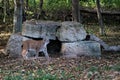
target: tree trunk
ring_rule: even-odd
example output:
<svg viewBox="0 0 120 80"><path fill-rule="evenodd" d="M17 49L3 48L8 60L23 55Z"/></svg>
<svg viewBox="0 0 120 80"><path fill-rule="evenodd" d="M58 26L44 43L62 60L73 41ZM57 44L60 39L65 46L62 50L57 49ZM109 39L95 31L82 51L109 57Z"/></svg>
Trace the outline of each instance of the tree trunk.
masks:
<svg viewBox="0 0 120 80"><path fill-rule="evenodd" d="M6 5L7 10L6 8L8 16L12 13L10 13L10 2L11 1L7 0Z"/></svg>
<svg viewBox="0 0 120 80"><path fill-rule="evenodd" d="M28 10L29 2L29 0L26 0L26 5L25 9Z"/></svg>
<svg viewBox="0 0 120 80"><path fill-rule="evenodd" d="M42 11L43 4L43 0L40 0L40 11Z"/></svg>
<svg viewBox="0 0 120 80"><path fill-rule="evenodd" d="M41 16L42 16L43 7L42 9L43 5L43 0L40 0L39 11L38 16L37 14L37 19L41 18L39 17Z"/></svg>
<svg viewBox="0 0 120 80"><path fill-rule="evenodd" d="M28 3L25 3L29 0L25 0L25 2L23 1L24 6L22 6L22 24L25 20L26 22L26 18L28 7ZM26 6L27 4L27 8Z"/></svg>
<svg viewBox="0 0 120 80"><path fill-rule="evenodd" d="M23 2L23 0L14 0L15 7L14 8L14 22L13 20L14 26L13 33L21 32L22 30L22 12L23 6L22 8Z"/></svg>
<svg viewBox="0 0 120 80"><path fill-rule="evenodd" d="M103 35L105 34L103 22L101 13L100 6L100 1L98 0L96 0L97 10L98 21L100 26L100 34Z"/></svg>
<svg viewBox="0 0 120 80"><path fill-rule="evenodd" d="M36 0L32 0L35 2L33 2L34 6L34 15L36 15L37 8L36 7Z"/></svg>
<svg viewBox="0 0 120 80"><path fill-rule="evenodd" d="M81 22L80 15L79 2L79 0L72 0L72 12L73 20L79 22Z"/></svg>
<svg viewBox="0 0 120 80"><path fill-rule="evenodd" d="M3 0L4 6L4 11L3 9L4 15L3 21L5 24L6 20L6 0Z"/></svg>

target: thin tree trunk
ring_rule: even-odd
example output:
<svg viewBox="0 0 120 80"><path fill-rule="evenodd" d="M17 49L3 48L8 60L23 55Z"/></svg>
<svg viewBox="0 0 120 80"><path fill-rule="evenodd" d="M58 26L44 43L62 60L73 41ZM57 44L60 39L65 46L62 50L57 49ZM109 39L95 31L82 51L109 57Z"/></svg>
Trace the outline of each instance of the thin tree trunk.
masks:
<svg viewBox="0 0 120 80"><path fill-rule="evenodd" d="M4 0L4 16L3 21L5 24L6 20L6 0Z"/></svg>
<svg viewBox="0 0 120 80"><path fill-rule="evenodd" d="M14 26L13 33L21 32L22 30L22 11L23 7L22 9L23 1L24 0L14 0L15 7L14 8L14 22L13 20Z"/></svg>
<svg viewBox="0 0 120 80"><path fill-rule="evenodd" d="M43 0L40 0L39 10L39 14L37 15L37 19L39 19L42 14L43 8L42 9L43 5Z"/></svg>
<svg viewBox="0 0 120 80"><path fill-rule="evenodd" d="M42 11L43 4L43 0L40 0L40 10Z"/></svg>
<svg viewBox="0 0 120 80"><path fill-rule="evenodd" d="M34 15L36 15L37 8L36 7L36 0L34 0Z"/></svg>
<svg viewBox="0 0 120 80"><path fill-rule="evenodd" d="M11 1L7 0L7 1L6 5L7 3L6 8L8 9L6 9L9 16L10 14L10 2Z"/></svg>
<svg viewBox="0 0 120 80"><path fill-rule="evenodd" d="M101 12L101 11L100 7L101 9L100 5L100 1L98 0L96 0L97 10L98 21L100 26L100 34L103 35L105 34L103 22Z"/></svg>
<svg viewBox="0 0 120 80"><path fill-rule="evenodd" d="M79 2L79 0L72 0L72 12L73 20L79 22L81 22L80 15Z"/></svg>
<svg viewBox="0 0 120 80"><path fill-rule="evenodd" d="M28 9L28 3L26 3L28 0L27 1L25 0L25 2L23 1L24 6L23 4L22 9L22 22L26 21L26 17L27 13L26 13ZM26 6L27 4L27 8Z"/></svg>
<svg viewBox="0 0 120 80"><path fill-rule="evenodd" d="M29 2L29 0L26 0L26 8L24 9L28 10Z"/></svg>

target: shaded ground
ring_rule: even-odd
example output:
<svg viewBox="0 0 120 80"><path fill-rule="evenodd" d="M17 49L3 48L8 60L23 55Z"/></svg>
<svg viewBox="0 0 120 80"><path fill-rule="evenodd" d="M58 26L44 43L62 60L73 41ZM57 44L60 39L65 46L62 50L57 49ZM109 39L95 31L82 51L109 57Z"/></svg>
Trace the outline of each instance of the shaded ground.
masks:
<svg viewBox="0 0 120 80"><path fill-rule="evenodd" d="M46 59L43 57L40 58L35 60L29 60L25 61L21 59L15 59L7 57L0 53L0 80L1 80L4 78L7 80L20 80L18 79L24 80L28 80L28 78L30 78L29 80L120 80L120 52L102 52L102 57L100 58L88 57L82 56L78 58L74 59L67 59L60 57L52 57L50 62L46 62ZM101 36L98 34L99 30L98 26L97 25L89 24L87 25L85 25L85 29L90 33L94 33L101 38L110 45L120 45L120 25L107 25L106 28L107 35L105 36ZM0 25L0 32L1 30L0 37L0 50L4 48L7 41L12 30L10 26L2 25ZM42 79L41 77L42 75ZM4 27L6 28L3 28ZM46 79L43 79L44 78Z"/></svg>
<svg viewBox="0 0 120 80"><path fill-rule="evenodd" d="M40 58L35 60L31 60L25 61L21 59L1 58L0 61L0 77L2 78L9 75L13 76L19 76L17 75L24 77L25 80L26 80L27 76L38 77L36 76L40 73L36 74L38 70L43 71L43 73L48 74L48 73L52 75L57 75L55 76L59 79L57 80L114 80L112 79L118 80L120 80L116 78L120 78L120 54L118 53L105 53L107 54L103 54L101 58L88 57L84 57L84 56L74 59L67 59L60 57L62 58L56 57L57 58L52 58L50 62L48 63L45 58ZM50 80L54 80L56 79L52 79ZM45 80L47 80L46 78Z"/></svg>

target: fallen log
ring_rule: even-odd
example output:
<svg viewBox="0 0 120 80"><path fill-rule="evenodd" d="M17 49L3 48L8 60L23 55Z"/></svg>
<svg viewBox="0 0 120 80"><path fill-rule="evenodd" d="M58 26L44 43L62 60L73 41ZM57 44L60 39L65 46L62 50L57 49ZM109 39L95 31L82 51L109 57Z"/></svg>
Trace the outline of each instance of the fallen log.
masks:
<svg viewBox="0 0 120 80"><path fill-rule="evenodd" d="M116 45L118 46L109 46L109 48L108 49L104 49L104 51L120 51L120 45Z"/></svg>
<svg viewBox="0 0 120 80"><path fill-rule="evenodd" d="M99 43L100 43L101 47L102 45L103 51L120 51L120 45L114 46L110 46L107 44L102 40L93 34L89 34L89 40L95 41Z"/></svg>
<svg viewBox="0 0 120 80"><path fill-rule="evenodd" d="M102 9L101 14L110 15L118 15L119 16L120 15L120 11L107 11L103 10ZM97 11L94 9L92 9L88 8L90 9L82 7L81 6L80 11L83 12L95 14L97 14Z"/></svg>

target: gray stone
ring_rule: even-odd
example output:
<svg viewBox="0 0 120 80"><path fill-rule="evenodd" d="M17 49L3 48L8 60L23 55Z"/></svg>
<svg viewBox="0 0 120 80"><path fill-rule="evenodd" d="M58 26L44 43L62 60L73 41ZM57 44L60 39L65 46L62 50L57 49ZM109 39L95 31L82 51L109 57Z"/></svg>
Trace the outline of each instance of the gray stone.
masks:
<svg viewBox="0 0 120 80"><path fill-rule="evenodd" d="M86 33L86 32L83 27L83 25L77 22L69 21L65 21L67 22L62 22L62 26L58 29L57 36L60 41L77 41L85 39L87 34Z"/></svg>
<svg viewBox="0 0 120 80"><path fill-rule="evenodd" d="M55 40L56 38L56 32L58 28L60 25L60 23L58 22L48 21L44 21L30 20L31 21L27 21L23 24L22 35L34 38L46 38Z"/></svg>
<svg viewBox="0 0 120 80"><path fill-rule="evenodd" d="M87 56L100 56L101 54L100 44L96 42L92 41L78 41L80 42L66 43L62 43L61 54L62 52L63 56L68 57L75 57L84 55Z"/></svg>
<svg viewBox="0 0 120 80"><path fill-rule="evenodd" d="M103 50L105 51L119 51L120 53L120 45L116 45L118 46L110 46L106 49Z"/></svg>
<svg viewBox="0 0 120 80"><path fill-rule="evenodd" d="M9 39L7 44L6 47L5 51L6 55L9 55L11 57L21 57L22 46L21 48L22 44L22 41L23 37L19 34L12 34Z"/></svg>

